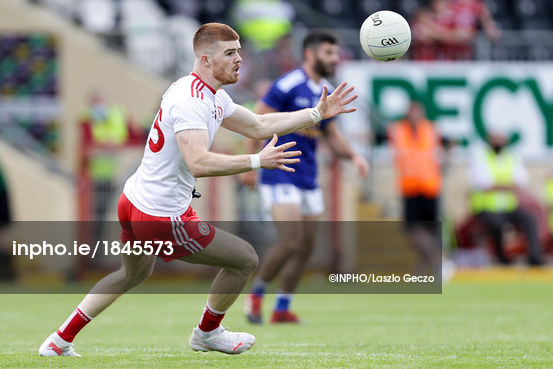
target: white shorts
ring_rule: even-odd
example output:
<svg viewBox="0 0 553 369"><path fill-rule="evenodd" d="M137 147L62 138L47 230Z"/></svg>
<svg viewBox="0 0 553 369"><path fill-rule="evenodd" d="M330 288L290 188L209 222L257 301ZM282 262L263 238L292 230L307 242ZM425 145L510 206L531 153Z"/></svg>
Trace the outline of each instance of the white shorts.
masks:
<svg viewBox="0 0 553 369"><path fill-rule="evenodd" d="M320 188L316 188L312 190L303 190L291 184L274 184L276 185L261 184L259 188L265 210L270 213L271 209L274 204L294 204L300 206L303 216L317 216L323 213L324 209L324 204L322 192Z"/></svg>

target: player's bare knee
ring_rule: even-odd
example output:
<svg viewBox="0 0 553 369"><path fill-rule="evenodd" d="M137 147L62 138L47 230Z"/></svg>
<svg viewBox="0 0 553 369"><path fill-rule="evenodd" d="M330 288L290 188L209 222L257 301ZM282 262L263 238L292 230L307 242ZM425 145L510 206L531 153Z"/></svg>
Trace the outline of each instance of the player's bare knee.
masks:
<svg viewBox="0 0 553 369"><path fill-rule="evenodd" d="M247 242L247 247L245 247L244 257L244 261L242 265L242 270L249 275L253 274L257 268L259 263L259 258L253 247L248 243Z"/></svg>
<svg viewBox="0 0 553 369"><path fill-rule="evenodd" d="M255 249L252 254L251 256L250 254L250 259L248 263L247 269L250 275L254 273L256 270L259 264L259 258L255 251Z"/></svg>
<svg viewBox="0 0 553 369"><path fill-rule="evenodd" d="M242 242L234 246L234 253L232 263L227 265L225 269L243 277L248 278L255 272L259 263L259 259L255 250L250 244L245 241L241 240Z"/></svg>

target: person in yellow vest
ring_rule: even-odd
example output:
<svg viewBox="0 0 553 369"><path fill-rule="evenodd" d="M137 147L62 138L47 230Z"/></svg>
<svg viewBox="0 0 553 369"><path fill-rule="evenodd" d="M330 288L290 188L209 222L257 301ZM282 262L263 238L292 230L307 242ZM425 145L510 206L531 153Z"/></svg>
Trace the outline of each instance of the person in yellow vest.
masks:
<svg viewBox="0 0 553 369"><path fill-rule="evenodd" d="M442 184L441 164L440 159L442 150L441 139L435 128L433 123L426 118L424 106L418 101L412 101L407 111L405 118L389 126L388 135L394 155L397 181L403 203L403 218L406 223L412 242L420 257L418 268L421 274L428 271L436 271L439 267L442 255L439 239L439 226L438 205Z"/></svg>
<svg viewBox="0 0 553 369"><path fill-rule="evenodd" d="M294 16L294 9L288 2L281 0L237 0L233 13L239 32L246 40L250 42L254 48L260 51L264 51L269 50L276 46L279 40L290 33L292 29L292 20Z"/></svg>
<svg viewBox="0 0 553 369"><path fill-rule="evenodd" d="M469 169L469 178L472 189L470 201L471 211L485 226L493 240L495 245L499 262L510 265L511 261L505 253L503 235L503 227L510 223L520 227L527 238L529 245L528 263L532 265L540 265L544 263L541 246L539 242L537 221L533 214L520 207L520 200L528 196L524 189L528 185L529 177L521 158L507 147L507 138L499 132L493 132L488 135L488 148L474 156Z"/></svg>
<svg viewBox="0 0 553 369"><path fill-rule="evenodd" d="M91 180L94 186L93 193L93 208L88 220L104 221L106 211L115 189L114 179L118 170L113 148L123 145L129 137L128 120L126 110L121 106L114 104L108 104L101 93L95 92L90 95L90 104L81 118L82 134L82 142L85 148L85 155L83 165L87 175Z"/></svg>

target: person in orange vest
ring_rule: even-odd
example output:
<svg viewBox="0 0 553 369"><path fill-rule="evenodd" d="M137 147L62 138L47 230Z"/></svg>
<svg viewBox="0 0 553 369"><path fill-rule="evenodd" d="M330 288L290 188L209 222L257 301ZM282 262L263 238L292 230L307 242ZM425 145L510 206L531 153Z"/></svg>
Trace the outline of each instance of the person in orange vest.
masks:
<svg viewBox="0 0 553 369"><path fill-rule="evenodd" d="M530 265L541 265L545 262L542 255L542 249L539 239L538 218L521 205L529 202L531 195L524 189L528 183L529 176L523 164L522 159L507 147L507 137L499 132L493 132L488 135L488 147L481 153L474 156L470 167L469 177L472 189L470 203L472 213L483 223L493 239L499 261L503 264L510 264L511 260L505 254L503 238L503 225L510 223L519 226L527 238L529 246L529 254L528 261Z"/></svg>
<svg viewBox="0 0 553 369"><path fill-rule="evenodd" d="M405 118L389 126L388 135L394 154L394 161L398 186L401 193L403 205L403 219L406 223L411 240L420 257L417 272L422 273L430 271L436 271L439 267L442 256L439 237L438 208L439 197L442 187L442 178L440 156L442 150L441 139L434 126L425 116L425 109L421 102L415 100L410 103Z"/></svg>

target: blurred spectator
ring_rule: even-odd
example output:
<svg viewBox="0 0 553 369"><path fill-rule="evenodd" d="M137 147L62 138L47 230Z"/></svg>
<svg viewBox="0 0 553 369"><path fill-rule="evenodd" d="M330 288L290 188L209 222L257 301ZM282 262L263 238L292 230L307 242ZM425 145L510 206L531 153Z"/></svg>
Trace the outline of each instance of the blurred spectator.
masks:
<svg viewBox="0 0 553 369"><path fill-rule="evenodd" d="M441 144L439 135L433 124L425 116L424 106L419 101L412 101L404 118L389 127L388 134L394 153L397 179L403 202L403 218L406 224L412 243L419 255L418 273L433 272L439 268L441 258L439 213L438 206L439 198L442 187L442 178L440 158Z"/></svg>
<svg viewBox="0 0 553 369"><path fill-rule="evenodd" d="M96 91L91 94L89 100L89 106L86 110L82 118L84 137L85 143L93 142L99 144L121 144L127 139L128 133L126 123L127 115L124 108L115 104L109 105L102 93Z"/></svg>
<svg viewBox="0 0 553 369"><path fill-rule="evenodd" d="M431 0L430 6L420 8L414 15L412 20L413 38L413 47L412 54L414 60L434 60L438 59L453 60L470 60L474 58L474 49L477 33L480 26L490 40L497 40L500 36L500 32L484 2L480 0Z"/></svg>
<svg viewBox="0 0 553 369"><path fill-rule="evenodd" d="M93 182L93 198L94 208L89 220L104 220L109 203L116 189L114 180L117 173L117 162L113 149L124 144L135 135L130 128L129 119L125 109L121 106L115 104L109 105L102 94L98 92L93 92L90 97L89 106L81 118L82 144L83 156L81 165L83 174Z"/></svg>
<svg viewBox="0 0 553 369"><path fill-rule="evenodd" d="M434 10L429 6L423 6L416 10L411 20L412 39L412 43L410 50L411 59L421 61L437 60L439 56L439 36L442 32L441 27L434 19Z"/></svg>
<svg viewBox="0 0 553 369"><path fill-rule="evenodd" d="M505 265L511 262L505 251L503 233L504 227L509 224L514 224L523 232L527 239L529 247L528 263L532 265L542 265L544 261L539 241L538 226L538 219L527 209L535 203L532 196L523 188L527 186L529 178L521 158L507 148L507 138L501 133L495 132L488 135L488 147L474 157L470 167L469 177L472 188L470 203L473 214L485 225L485 229L493 239L499 261Z"/></svg>
<svg viewBox="0 0 553 369"><path fill-rule="evenodd" d="M478 29L478 27L481 27L486 36L491 40L497 40L501 34L484 1L480 0L449 0L454 16L455 26L457 30L466 32L466 33L474 36Z"/></svg>
<svg viewBox="0 0 553 369"><path fill-rule="evenodd" d="M453 30L454 40L445 43L444 48L445 59L450 60L469 60L474 58L474 49L475 41L479 25L490 40L496 40L500 37L500 33L490 13L485 4L482 0L449 0L448 6L451 12L451 21L450 26Z"/></svg>
<svg viewBox="0 0 553 369"><path fill-rule="evenodd" d="M273 48L282 37L290 33L292 26L292 20L294 16L294 8L288 3L282 0L238 0L233 11L233 15L239 32L246 41L251 43L257 50L263 51Z"/></svg>

